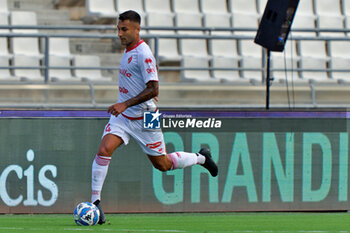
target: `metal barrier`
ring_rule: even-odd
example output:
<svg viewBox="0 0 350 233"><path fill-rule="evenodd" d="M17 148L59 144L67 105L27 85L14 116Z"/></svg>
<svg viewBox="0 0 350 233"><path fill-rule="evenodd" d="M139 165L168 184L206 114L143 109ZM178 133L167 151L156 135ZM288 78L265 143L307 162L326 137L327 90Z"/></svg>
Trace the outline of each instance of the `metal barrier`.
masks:
<svg viewBox="0 0 350 233"><path fill-rule="evenodd" d="M9 38L18 37L35 37L44 39L44 52L43 65L36 67L6 66L0 67L0 69L43 69L45 79L44 84L50 83L49 75L50 69L67 69L67 67L49 66L49 56L50 38L87 38L110 39L119 39L116 33L112 33L108 31L115 31L117 27L108 25L62 26L5 26L1 25L0 29L6 29L10 30L15 29L27 29L50 30L76 30L89 31L94 30L99 31L94 34L82 33L77 34L71 33L61 33L57 34L51 33L0 33L0 37L5 37ZM194 31L203 31L207 33L206 35L183 35L177 34L173 35L155 34L141 34L142 38L152 40L154 40L154 54L157 61L159 64L159 48L158 44L160 39L192 39L215 40L253 40L254 36L232 35L223 36L219 35L213 35L212 32L217 31L248 32L256 31L256 28L237 28L187 27L144 27L143 30L168 30L179 31L183 30ZM261 71L261 79L263 84L265 80L265 49L262 49L262 67L252 68L249 69L240 67L235 68L231 67L220 68L212 67L205 68L191 67L158 66L160 71L172 71L195 70L226 70L249 71ZM350 38L344 35L343 37L324 37L320 36L314 37L293 36L288 39L297 41L308 40L335 41L335 40L348 41ZM327 68L326 70L293 68L294 69L271 69L271 71L296 71L329 72L333 71L344 72L350 72L350 69L340 70L336 70ZM292 31L299 32L314 32L318 33L323 32L348 33L350 30L320 29L300 29ZM91 67L79 67L75 66L76 69L89 69L112 70L118 70L118 67L99 66ZM94 83L85 83L88 85L91 92L91 106L95 106L95 92ZM312 101L313 105L316 105L314 86L310 82L309 87L311 91ZM64 84L64 82L60 82L60 84Z"/></svg>
<svg viewBox="0 0 350 233"><path fill-rule="evenodd" d="M154 46L154 55L158 64L160 71L206 70L236 70L240 71L244 70L249 71L261 71L262 75L262 84L265 79L264 75L265 49L262 49L262 62L263 66L259 68L220 68L210 67L206 68L186 67L159 66L159 61L158 57L159 51L159 39L191 39L220 40L224 39L231 40L253 40L254 36L233 35L227 36L213 35L212 32L217 31L246 32L256 31L256 28L234 28L212 27L143 27L143 30L152 30L197 31L207 32L209 35L182 35L178 34L174 35L154 34L142 34L142 38L147 39L152 39L155 41ZM44 50L44 62L43 66L33 67L9 66L2 66L0 69L44 69L45 84L49 82L49 69L67 69L67 67L58 67L49 65L49 38L87 38L110 39L118 39L119 37L115 34L110 33L103 34L99 33L93 34L70 34L64 33L60 34L44 33L0 33L0 37L6 37L10 38L17 37L33 37L44 38L45 49ZM116 30L116 26L106 25L65 26L8 26L0 25L0 29L27 29L50 30L96 30L101 31ZM323 37L320 36L316 37L293 37L288 39L293 40L321 40L325 41L344 40L350 40L350 37ZM318 33L323 32L332 32L336 33L343 32L343 33L350 32L350 30L344 29L296 29L295 32L314 32ZM108 67L104 66L88 67L78 67L76 66L73 68L82 69L118 70L118 67ZM330 70L319 70L315 69L301 70L296 67L293 71L301 71L324 72ZM290 69L271 69L271 71L291 71ZM350 70L336 70L340 72L349 72Z"/></svg>

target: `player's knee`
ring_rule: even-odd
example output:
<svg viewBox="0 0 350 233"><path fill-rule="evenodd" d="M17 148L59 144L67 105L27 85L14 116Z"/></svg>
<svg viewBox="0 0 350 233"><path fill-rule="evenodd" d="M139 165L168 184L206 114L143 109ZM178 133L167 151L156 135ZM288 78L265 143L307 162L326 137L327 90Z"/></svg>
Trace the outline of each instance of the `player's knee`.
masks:
<svg viewBox="0 0 350 233"><path fill-rule="evenodd" d="M100 147L98 152L97 154L101 156L109 157L111 156L113 152L109 151L106 147Z"/></svg>

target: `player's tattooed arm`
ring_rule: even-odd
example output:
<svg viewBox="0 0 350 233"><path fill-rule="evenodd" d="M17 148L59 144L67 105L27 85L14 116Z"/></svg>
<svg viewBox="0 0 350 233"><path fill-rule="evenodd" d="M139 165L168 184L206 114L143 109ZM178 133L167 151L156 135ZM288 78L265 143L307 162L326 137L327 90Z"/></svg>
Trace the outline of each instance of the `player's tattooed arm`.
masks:
<svg viewBox="0 0 350 233"><path fill-rule="evenodd" d="M142 103L155 97L158 96L159 90L159 85L157 81L149 81L146 85L146 87L141 93L134 97L129 99L130 100L125 101L125 102L128 108L129 107Z"/></svg>
<svg viewBox="0 0 350 233"><path fill-rule="evenodd" d="M121 103L117 103L109 107L108 112L109 113L116 116L123 112L124 111L129 107L142 103L153 98L157 97L159 93L159 85L157 81L150 81L146 84L146 88L140 93L137 96L133 97L126 101Z"/></svg>

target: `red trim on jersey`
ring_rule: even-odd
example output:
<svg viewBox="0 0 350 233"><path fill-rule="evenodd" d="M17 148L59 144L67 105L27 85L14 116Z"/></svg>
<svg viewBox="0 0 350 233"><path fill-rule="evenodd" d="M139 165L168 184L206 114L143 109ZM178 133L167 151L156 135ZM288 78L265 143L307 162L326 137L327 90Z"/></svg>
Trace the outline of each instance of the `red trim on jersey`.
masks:
<svg viewBox="0 0 350 233"><path fill-rule="evenodd" d="M136 45L131 48L126 50L126 53L134 49L144 42L143 40L140 40Z"/></svg>
<svg viewBox="0 0 350 233"><path fill-rule="evenodd" d="M122 113L121 114L121 115L130 120L142 120L143 118L143 116L139 117L131 117L126 115Z"/></svg>

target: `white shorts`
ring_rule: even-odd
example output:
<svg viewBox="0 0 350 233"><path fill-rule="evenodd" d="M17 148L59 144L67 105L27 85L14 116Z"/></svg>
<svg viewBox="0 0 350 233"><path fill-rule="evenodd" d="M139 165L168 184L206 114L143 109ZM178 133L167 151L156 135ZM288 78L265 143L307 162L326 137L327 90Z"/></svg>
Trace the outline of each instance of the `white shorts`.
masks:
<svg viewBox="0 0 350 233"><path fill-rule="evenodd" d="M161 130L147 130L143 129L143 120L131 120L121 115L119 115L116 117L112 115L108 123L105 127L104 132L102 137L108 134L112 134L118 136L123 140L125 145L129 143L130 136L134 138L140 146L143 151L148 155L157 156L166 154L166 151L163 134Z"/></svg>

